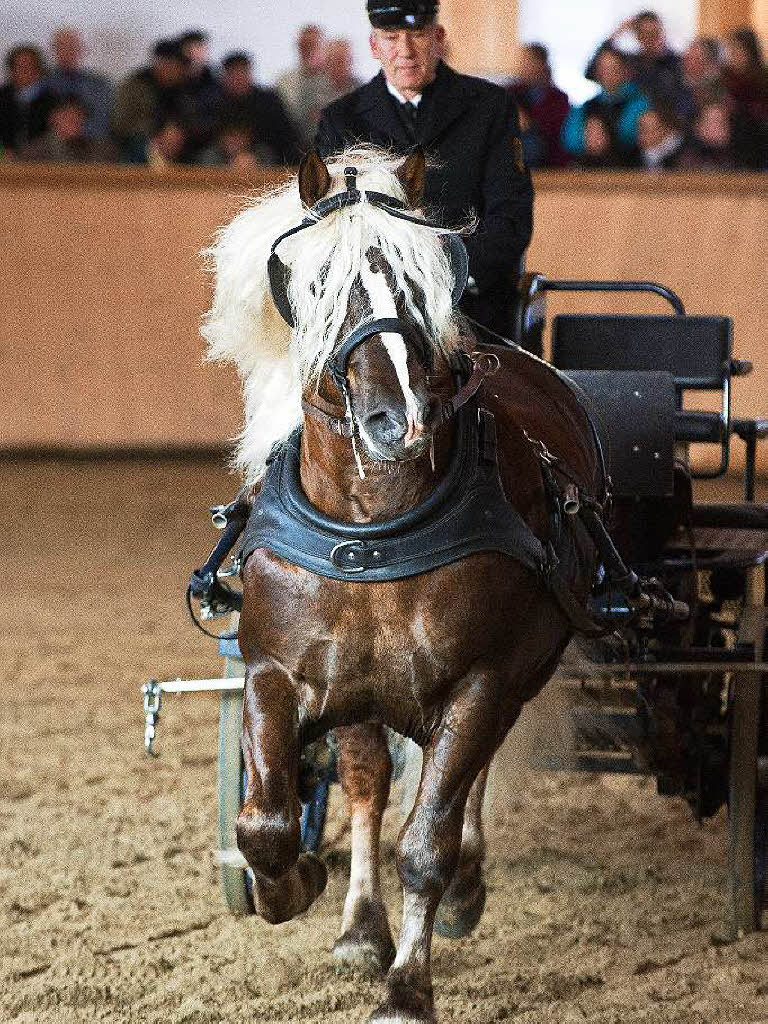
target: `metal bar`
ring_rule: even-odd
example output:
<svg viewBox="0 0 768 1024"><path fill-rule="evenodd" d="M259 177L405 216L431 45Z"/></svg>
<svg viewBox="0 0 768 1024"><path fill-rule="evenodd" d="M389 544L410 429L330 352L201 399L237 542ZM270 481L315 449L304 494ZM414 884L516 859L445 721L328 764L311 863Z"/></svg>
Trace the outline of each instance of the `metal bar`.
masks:
<svg viewBox="0 0 768 1024"><path fill-rule="evenodd" d="M238 692L244 689L244 677L234 677L226 678L191 680L185 680L177 679L159 683L160 689L165 693L223 692Z"/></svg>
<svg viewBox="0 0 768 1024"><path fill-rule="evenodd" d="M539 282L538 289L544 291L585 291L608 292L650 292L658 295L665 299L672 307L677 315L685 315L685 309L682 300L670 289L656 282L642 281L615 281L551 280L545 278Z"/></svg>
<svg viewBox="0 0 768 1024"><path fill-rule="evenodd" d="M591 665L585 664L576 666L568 665L562 667L566 675L576 677L584 676L615 677L619 678L628 675L681 674L695 674L710 671L719 673L734 672L741 674L768 674L768 662L753 662L734 661L707 663L703 662L659 663L629 663L609 665Z"/></svg>

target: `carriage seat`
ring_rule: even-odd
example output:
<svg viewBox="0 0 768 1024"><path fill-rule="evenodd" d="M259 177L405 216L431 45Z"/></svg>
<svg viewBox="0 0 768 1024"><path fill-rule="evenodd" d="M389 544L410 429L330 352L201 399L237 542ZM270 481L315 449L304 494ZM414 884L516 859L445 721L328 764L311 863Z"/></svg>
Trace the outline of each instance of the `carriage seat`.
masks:
<svg viewBox="0 0 768 1024"><path fill-rule="evenodd" d="M552 323L552 362L563 370L573 368L611 370L666 370L673 375L678 396L674 430L675 440L685 443L712 443L721 446L720 463L716 471L699 471L693 475L701 477L719 476L727 470L729 455L732 322L728 317L678 315L623 315L567 314L554 317ZM684 409L684 395L689 391L719 393L718 411Z"/></svg>

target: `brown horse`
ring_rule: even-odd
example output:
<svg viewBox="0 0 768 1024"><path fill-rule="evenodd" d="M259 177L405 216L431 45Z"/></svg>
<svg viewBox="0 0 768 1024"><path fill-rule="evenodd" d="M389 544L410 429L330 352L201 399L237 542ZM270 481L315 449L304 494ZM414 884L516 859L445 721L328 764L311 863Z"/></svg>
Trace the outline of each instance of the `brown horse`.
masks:
<svg viewBox="0 0 768 1024"><path fill-rule="evenodd" d="M596 562L593 545L574 517L557 515L565 485L595 496L603 484L591 426L573 390L544 363L513 346L493 348L497 361L478 357L476 340L458 314L448 310L453 332L436 333L428 281L402 277L386 238L372 247L362 232L357 270L332 338L304 376L301 432L272 454L277 461L290 449L280 472L297 474L304 499L327 524L391 524L428 503L455 468L462 432L487 455L495 420L495 461L506 501L527 537L556 544L558 561L544 571L485 537L470 554L445 555L426 571L364 579L308 569L255 529L243 569L244 599L238 638L246 665L243 736L248 788L237 826L238 844L252 870L255 910L269 922L282 922L306 911L325 888L327 876L322 860L300 848L299 761L303 745L335 729L341 782L353 823L351 877L335 959L386 971L387 994L371 1021L434 1021L430 963L431 933L466 935L475 927L484 906L482 804L489 763L522 709L551 676L573 630L546 577L554 571L575 606L584 607ZM404 891L403 920L395 950L379 881L378 844L392 773L384 726L413 739L424 751L416 801L398 836L397 867ZM418 210L424 174L423 157L417 153L384 179L381 154L356 154L356 162L375 177L376 192L401 200L392 209ZM332 238L346 245L342 217L359 234L356 218L390 219L385 203L373 210L365 202L334 208L296 238L290 276L300 274L302 243L317 245L323 219ZM299 168L299 195L305 209L345 190L339 172L312 154ZM450 249L434 226L417 218L403 223L438 260ZM300 322L302 281L288 280L285 288L298 336L310 329ZM372 319L385 322L350 346L343 344L355 327ZM326 261L312 293L317 301L335 268ZM377 557L375 525L371 544L349 549L353 557ZM474 367L469 386L452 371L463 362ZM252 492L256 509L266 484L257 481ZM347 193L359 186L347 172ZM480 420L487 433L477 441Z"/></svg>

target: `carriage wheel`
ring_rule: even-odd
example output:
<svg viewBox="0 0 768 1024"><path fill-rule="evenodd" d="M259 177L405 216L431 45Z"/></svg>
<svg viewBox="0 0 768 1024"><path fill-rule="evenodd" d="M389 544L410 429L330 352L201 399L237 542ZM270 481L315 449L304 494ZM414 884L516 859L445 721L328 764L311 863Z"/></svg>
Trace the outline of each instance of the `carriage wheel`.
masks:
<svg viewBox="0 0 768 1024"><path fill-rule="evenodd" d="M739 674L732 686L730 720L729 803L729 926L732 939L760 929L766 900L766 867L768 859L768 730L768 697L766 682L760 674ZM748 571L743 615L739 635L740 642L754 644L755 660L762 660L765 646L765 574L762 565Z"/></svg>
<svg viewBox="0 0 768 1024"><path fill-rule="evenodd" d="M222 692L220 696L219 728L218 787L219 814L218 831L219 849L237 857L236 822L245 795L245 770L241 744L243 698L240 692L228 693ZM329 786L328 781L317 781L308 803L303 805L301 820L301 836L304 849L317 853L322 842L326 817ZM220 867L221 884L227 906L233 914L242 916L254 913L251 881L248 869L234 864L222 863ZM244 667L242 659L228 656L225 660L225 678L235 678L243 675ZM238 617L233 616L234 628Z"/></svg>
<svg viewBox="0 0 768 1024"><path fill-rule="evenodd" d="M243 697L239 692L230 693L222 692L220 696L219 727L218 786L219 813L218 818L219 849L232 853L237 850L236 835L236 821L243 801L243 773L244 769L241 745ZM221 884L226 904L234 915L247 915L255 912L247 869L233 864L222 863L220 869ZM226 657L225 662L225 677L231 678L243 675L243 662L236 658Z"/></svg>

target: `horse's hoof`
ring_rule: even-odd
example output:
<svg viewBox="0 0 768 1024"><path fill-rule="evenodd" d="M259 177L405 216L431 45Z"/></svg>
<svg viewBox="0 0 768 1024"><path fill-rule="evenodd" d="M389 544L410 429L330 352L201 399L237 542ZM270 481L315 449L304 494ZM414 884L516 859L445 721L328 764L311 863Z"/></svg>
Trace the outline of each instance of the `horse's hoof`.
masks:
<svg viewBox="0 0 768 1024"><path fill-rule="evenodd" d="M313 853L305 852L298 858L297 867L308 897L308 905L318 898L326 888L328 877L327 869L322 859Z"/></svg>
<svg viewBox="0 0 768 1024"><path fill-rule="evenodd" d="M353 930L345 933L335 942L332 951L332 957L337 965L351 970L369 975L385 975L395 958L395 948L391 939L387 941L375 939Z"/></svg>
<svg viewBox="0 0 768 1024"><path fill-rule="evenodd" d="M442 937L451 938L461 938L470 934L479 922L485 906L486 895L485 883L481 880L478 885L467 893L447 893L439 905L434 924L434 933Z"/></svg>
<svg viewBox="0 0 768 1024"><path fill-rule="evenodd" d="M374 1012L369 1019L369 1024L436 1024L433 996L431 985L425 988L415 982L415 978L402 970L395 970L390 973L388 981L388 997Z"/></svg>
<svg viewBox="0 0 768 1024"><path fill-rule="evenodd" d="M369 1024L436 1024L437 1019L430 1001L429 1007L421 1007L417 1005L403 1005L401 1000L388 999L376 1009L369 1019Z"/></svg>
<svg viewBox="0 0 768 1024"><path fill-rule="evenodd" d="M391 935L385 906L379 901L362 898L356 902L351 918L342 934L334 945L332 954L337 963L368 973L386 974L395 958L395 948Z"/></svg>

